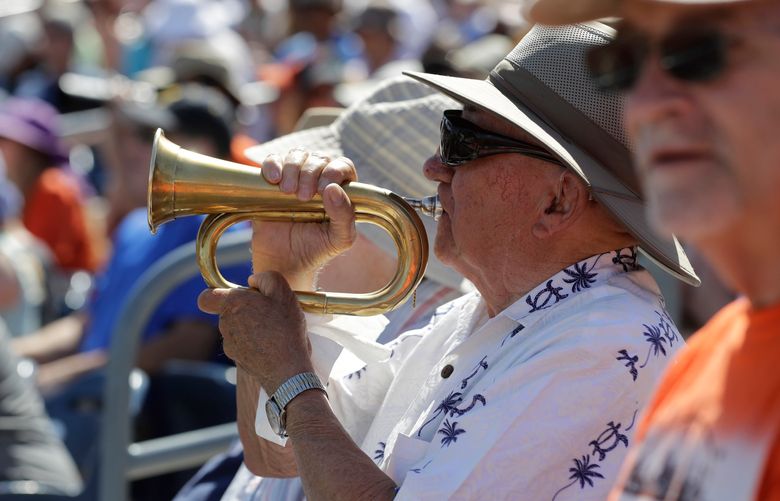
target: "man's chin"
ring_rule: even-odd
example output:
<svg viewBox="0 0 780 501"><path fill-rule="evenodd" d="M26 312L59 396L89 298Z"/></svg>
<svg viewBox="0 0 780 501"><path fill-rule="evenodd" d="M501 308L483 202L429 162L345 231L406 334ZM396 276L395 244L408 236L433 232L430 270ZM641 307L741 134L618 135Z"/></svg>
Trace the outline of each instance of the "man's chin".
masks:
<svg viewBox="0 0 780 501"><path fill-rule="evenodd" d="M437 233L433 248L433 252L440 262L452 268L455 268L457 252L451 234L443 234L441 226L437 232Z"/></svg>
<svg viewBox="0 0 780 501"><path fill-rule="evenodd" d="M649 222L657 235L669 238L673 235L685 242L696 243L718 235L718 234L728 230L728 221L724 218L715 216L713 211L698 210L689 208L685 210L674 210L667 207L658 209L651 206L649 210Z"/></svg>
<svg viewBox="0 0 780 501"><path fill-rule="evenodd" d="M735 221L744 209L738 197L734 195L728 179L723 176L712 175L708 178L688 179L684 182L670 183L645 183L646 209L649 221L657 235L668 237L674 235L682 240L692 242L711 237L715 237L718 233L731 230Z"/></svg>

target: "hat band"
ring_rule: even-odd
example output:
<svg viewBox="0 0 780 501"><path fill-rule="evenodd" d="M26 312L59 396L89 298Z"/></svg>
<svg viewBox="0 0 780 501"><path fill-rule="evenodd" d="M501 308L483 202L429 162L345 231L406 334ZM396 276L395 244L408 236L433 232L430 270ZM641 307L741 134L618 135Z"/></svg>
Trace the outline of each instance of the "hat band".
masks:
<svg viewBox="0 0 780 501"><path fill-rule="evenodd" d="M515 103L522 103L551 129L558 131L561 136L581 150L587 153L599 163L605 166L609 171L621 184L638 198L641 191L632 170L632 161L630 151L580 110L555 92L533 74L509 60L503 59L489 75L490 82ZM588 178L587 183L591 184L596 180Z"/></svg>

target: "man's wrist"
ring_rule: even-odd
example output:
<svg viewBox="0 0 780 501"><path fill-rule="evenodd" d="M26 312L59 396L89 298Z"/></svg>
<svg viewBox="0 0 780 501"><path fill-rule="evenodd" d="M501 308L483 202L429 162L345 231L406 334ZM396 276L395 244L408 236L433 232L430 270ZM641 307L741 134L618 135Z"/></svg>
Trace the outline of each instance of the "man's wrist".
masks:
<svg viewBox="0 0 780 501"><path fill-rule="evenodd" d="M294 365L280 364L285 366L286 370L263 380L259 381L270 397L279 389L279 387L295 375L305 373L316 373L311 365L297 364Z"/></svg>
<svg viewBox="0 0 780 501"><path fill-rule="evenodd" d="M290 402L286 408L286 430L289 437L293 440L304 435L309 431L319 428L322 419L327 412L331 412L326 393L321 391L309 390L303 392Z"/></svg>

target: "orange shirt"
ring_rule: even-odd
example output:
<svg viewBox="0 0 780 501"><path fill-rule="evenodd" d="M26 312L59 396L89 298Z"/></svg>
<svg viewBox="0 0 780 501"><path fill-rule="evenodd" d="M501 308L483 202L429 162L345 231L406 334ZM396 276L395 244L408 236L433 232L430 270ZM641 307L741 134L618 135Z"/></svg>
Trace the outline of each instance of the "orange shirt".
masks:
<svg viewBox="0 0 780 501"><path fill-rule="evenodd" d="M44 171L31 190L25 202L22 221L28 230L46 244L52 252L59 267L71 271L82 269L94 271L94 259L92 246L87 229L86 220L80 188L72 177L58 168L49 168Z"/></svg>
<svg viewBox="0 0 780 501"><path fill-rule="evenodd" d="M637 440L624 465L620 480L610 496L610 500L745 500L780 501L780 330L780 306L761 310L752 310L747 300L740 299L723 309L693 337L666 374L637 431Z"/></svg>
<svg viewBox="0 0 780 501"><path fill-rule="evenodd" d="M258 164L245 155L245 150L258 144L255 140L248 136L243 134L236 134L231 141L231 155L234 162L250 165L258 165Z"/></svg>

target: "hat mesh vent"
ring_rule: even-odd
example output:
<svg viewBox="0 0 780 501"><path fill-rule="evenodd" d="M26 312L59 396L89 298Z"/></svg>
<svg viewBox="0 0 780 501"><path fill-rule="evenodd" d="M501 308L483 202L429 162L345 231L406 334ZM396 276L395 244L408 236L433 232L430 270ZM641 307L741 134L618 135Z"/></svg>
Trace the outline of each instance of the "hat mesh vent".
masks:
<svg viewBox="0 0 780 501"><path fill-rule="evenodd" d="M548 27L537 25L534 29L544 33L534 37L525 37L506 58L514 64L527 70L570 104L584 113L587 117L626 147L630 149L630 143L624 131L622 119L623 97L619 94L602 92L593 84L585 64L586 52L590 46L607 44L609 38L591 26L581 24L567 27Z"/></svg>

